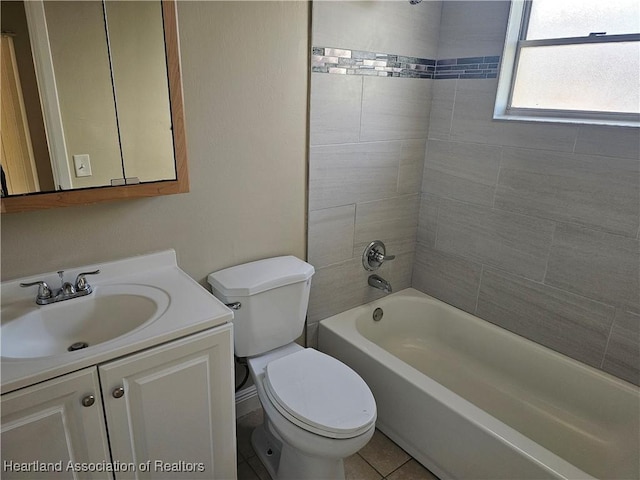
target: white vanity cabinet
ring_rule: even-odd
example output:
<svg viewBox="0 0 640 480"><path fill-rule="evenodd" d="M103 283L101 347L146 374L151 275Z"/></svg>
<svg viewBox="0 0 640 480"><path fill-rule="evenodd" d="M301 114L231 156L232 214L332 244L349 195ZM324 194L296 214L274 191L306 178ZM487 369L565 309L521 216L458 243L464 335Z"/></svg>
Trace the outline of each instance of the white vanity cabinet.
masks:
<svg viewBox="0 0 640 480"><path fill-rule="evenodd" d="M31 386L2 396L2 442L3 478L84 478L149 479L236 479L236 459L232 328L230 324L220 326ZM9 459L18 462L63 462L63 472L27 474L7 472L6 463ZM108 463L116 469L115 473L73 472L65 471L69 461L90 464ZM94 395L93 404L87 395Z"/></svg>
<svg viewBox="0 0 640 480"><path fill-rule="evenodd" d="M47 479L74 478L73 472L68 470L69 463L101 464L110 460L99 383L96 367L91 367L1 396L2 431L1 436L2 458L2 478ZM109 472L79 474L79 478L112 478ZM15 471L27 469L32 471Z"/></svg>
<svg viewBox="0 0 640 480"><path fill-rule="evenodd" d="M150 471L121 474L116 478L191 479L202 478L230 479L236 477L235 408L231 327L227 325L221 333L204 332L99 366L107 422L112 453L114 462L141 464L150 461Z"/></svg>

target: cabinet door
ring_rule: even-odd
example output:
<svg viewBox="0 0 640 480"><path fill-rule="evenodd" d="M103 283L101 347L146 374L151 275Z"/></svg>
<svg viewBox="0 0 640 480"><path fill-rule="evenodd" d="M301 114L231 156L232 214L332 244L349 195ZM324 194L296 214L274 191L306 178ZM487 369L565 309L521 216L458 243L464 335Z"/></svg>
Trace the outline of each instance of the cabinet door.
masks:
<svg viewBox="0 0 640 480"><path fill-rule="evenodd" d="M231 324L219 327L105 364L99 367L111 447L114 462L133 463L140 466L136 472L118 473L116 478L191 479L201 478L232 479L236 477L235 404L233 378Z"/></svg>
<svg viewBox="0 0 640 480"><path fill-rule="evenodd" d="M1 440L2 446L2 478L60 479L75 478L107 479L112 477L111 473L104 472L109 461L109 454L98 378L96 368L92 367L4 395L1 400L2 414ZM26 465L32 472L19 472L15 470ZM97 468L103 472L88 471ZM93 395L93 401L89 400L88 395Z"/></svg>

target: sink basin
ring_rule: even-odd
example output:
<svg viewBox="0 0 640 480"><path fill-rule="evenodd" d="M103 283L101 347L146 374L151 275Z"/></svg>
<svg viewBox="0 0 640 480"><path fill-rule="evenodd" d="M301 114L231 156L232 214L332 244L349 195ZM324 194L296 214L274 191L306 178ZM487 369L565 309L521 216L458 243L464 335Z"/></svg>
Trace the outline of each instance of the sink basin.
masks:
<svg viewBox="0 0 640 480"><path fill-rule="evenodd" d="M0 286L0 393L4 394L88 367L93 367L159 345L221 326L231 321L233 313L202 286L178 267L175 250L166 250L102 263L97 263L65 269L65 278L74 279L79 273L98 270L102 273L89 279L94 291L90 295L42 306L36 304L36 288L22 288L19 284L43 281L55 288L59 286L60 278L56 271L44 272L3 282Z"/></svg>
<svg viewBox="0 0 640 480"><path fill-rule="evenodd" d="M2 306L2 323L0 329L2 357L23 359L44 357L65 354L107 342L145 327L160 317L169 307L169 296L164 290L151 286L139 284L96 285L93 293L85 297L77 298L43 306L35 305L35 299L19 301Z"/></svg>

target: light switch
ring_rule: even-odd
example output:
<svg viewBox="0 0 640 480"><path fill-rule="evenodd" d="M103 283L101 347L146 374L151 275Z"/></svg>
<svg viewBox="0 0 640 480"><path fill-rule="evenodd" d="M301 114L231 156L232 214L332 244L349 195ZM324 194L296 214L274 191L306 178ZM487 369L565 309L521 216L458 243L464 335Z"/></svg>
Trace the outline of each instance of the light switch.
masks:
<svg viewBox="0 0 640 480"><path fill-rule="evenodd" d="M92 174L90 160L90 156L87 154L82 154L80 155L73 155L73 159L74 163L76 177L84 177L91 176Z"/></svg>

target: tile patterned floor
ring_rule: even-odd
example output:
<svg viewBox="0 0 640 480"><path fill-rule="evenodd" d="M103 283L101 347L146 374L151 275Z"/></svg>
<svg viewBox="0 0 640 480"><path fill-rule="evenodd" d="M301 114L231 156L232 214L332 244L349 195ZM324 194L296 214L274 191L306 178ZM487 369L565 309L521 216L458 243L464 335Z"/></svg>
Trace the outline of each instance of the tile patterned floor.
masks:
<svg viewBox="0 0 640 480"><path fill-rule="evenodd" d="M382 433L377 430L368 444L356 454L345 460L345 468L346 480L438 480L436 476L431 473ZM238 419L237 424L238 459L238 480L270 480L268 473L255 454L251 445L250 440L252 430L262 422L262 410L258 410Z"/></svg>

